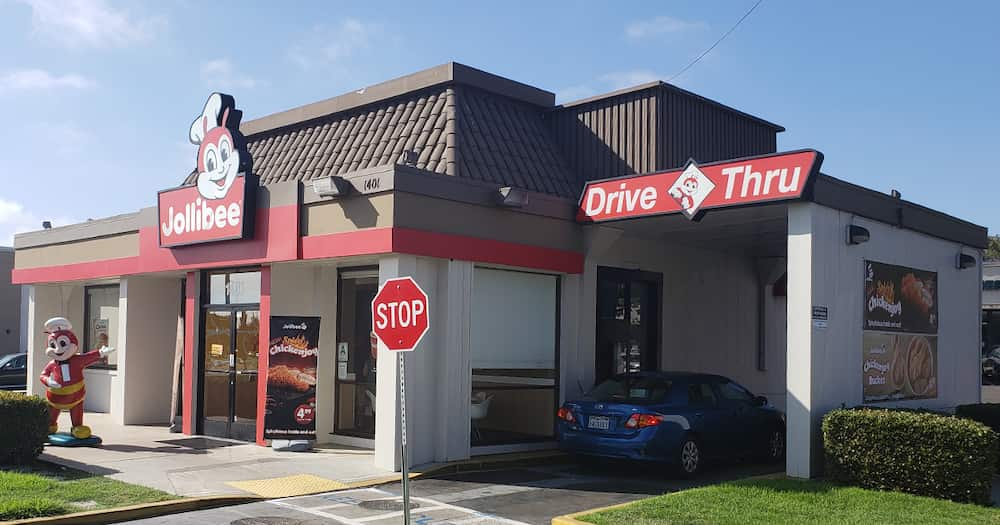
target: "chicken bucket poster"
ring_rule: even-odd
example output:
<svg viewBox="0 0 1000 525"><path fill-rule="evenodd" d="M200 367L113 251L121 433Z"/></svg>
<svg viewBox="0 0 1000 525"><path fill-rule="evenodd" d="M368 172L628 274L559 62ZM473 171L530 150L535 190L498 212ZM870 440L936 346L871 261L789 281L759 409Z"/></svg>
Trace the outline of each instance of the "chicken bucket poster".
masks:
<svg viewBox="0 0 1000 525"><path fill-rule="evenodd" d="M865 300L863 320L863 397L866 402L937 398L938 283L937 273L865 260Z"/></svg>
<svg viewBox="0 0 1000 525"><path fill-rule="evenodd" d="M320 318L297 316L272 316L270 320L270 340L268 350L268 367L266 391L265 426L265 439L315 439L315 418L316 408L315 397Z"/></svg>

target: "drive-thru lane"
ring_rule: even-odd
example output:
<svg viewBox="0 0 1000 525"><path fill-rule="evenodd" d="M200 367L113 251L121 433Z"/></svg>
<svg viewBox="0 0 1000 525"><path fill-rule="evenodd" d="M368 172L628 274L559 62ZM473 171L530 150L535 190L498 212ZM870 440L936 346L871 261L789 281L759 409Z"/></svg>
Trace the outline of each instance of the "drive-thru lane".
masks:
<svg viewBox="0 0 1000 525"><path fill-rule="evenodd" d="M632 464L560 464L534 467L464 473L414 480L411 485L411 519L420 525L518 523L546 525L555 516L708 484L751 476L780 472L781 466L750 464L724 468L710 468L695 480L681 480L663 470ZM297 525L328 524L365 525L398 524L402 515L399 482L377 487L340 491L181 514L131 522L145 525L162 524L194 525L213 524L256 525Z"/></svg>

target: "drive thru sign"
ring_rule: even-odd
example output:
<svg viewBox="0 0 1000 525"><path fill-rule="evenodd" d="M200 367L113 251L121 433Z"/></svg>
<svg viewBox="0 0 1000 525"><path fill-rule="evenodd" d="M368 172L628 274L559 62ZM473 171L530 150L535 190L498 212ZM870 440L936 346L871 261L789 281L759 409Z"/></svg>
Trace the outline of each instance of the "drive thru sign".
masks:
<svg viewBox="0 0 1000 525"><path fill-rule="evenodd" d="M375 334L390 351L413 351L428 329L428 313L427 309L428 297L411 277L388 279L381 287L372 301L372 317Z"/></svg>
<svg viewBox="0 0 1000 525"><path fill-rule="evenodd" d="M414 350L428 330L428 296L410 276L386 280L382 285L371 303L372 310L373 330L375 334L388 350L397 352L399 371L400 403L400 437L403 508L404 524L410 524L409 479L407 463L406 407L405 368L405 353Z"/></svg>

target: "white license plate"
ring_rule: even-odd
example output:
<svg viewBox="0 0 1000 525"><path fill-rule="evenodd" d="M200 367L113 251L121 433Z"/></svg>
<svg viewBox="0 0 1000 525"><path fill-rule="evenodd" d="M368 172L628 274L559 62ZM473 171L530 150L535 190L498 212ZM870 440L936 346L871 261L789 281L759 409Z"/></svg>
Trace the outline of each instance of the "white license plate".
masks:
<svg viewBox="0 0 1000 525"><path fill-rule="evenodd" d="M602 430L608 430L610 426L610 418L605 416L590 416L588 420L588 428Z"/></svg>

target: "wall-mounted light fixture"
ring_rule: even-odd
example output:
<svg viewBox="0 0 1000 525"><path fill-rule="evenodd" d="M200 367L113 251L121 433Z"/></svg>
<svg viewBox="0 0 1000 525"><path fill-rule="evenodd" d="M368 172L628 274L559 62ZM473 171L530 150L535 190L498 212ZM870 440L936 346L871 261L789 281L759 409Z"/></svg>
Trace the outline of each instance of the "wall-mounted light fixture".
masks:
<svg viewBox="0 0 1000 525"><path fill-rule="evenodd" d="M959 252L956 257L956 269L966 269L971 268L976 266L977 262L975 257L971 255L966 254Z"/></svg>
<svg viewBox="0 0 1000 525"><path fill-rule="evenodd" d="M342 177L338 176L330 176L323 178L317 179L313 181L313 190L318 196L325 197L332 197L336 198L345 196L353 190L351 183Z"/></svg>
<svg viewBox="0 0 1000 525"><path fill-rule="evenodd" d="M52 226L51 222L46 220L47 221L43 221L42 224L43 229L50 229L53 227Z"/></svg>
<svg viewBox="0 0 1000 525"><path fill-rule="evenodd" d="M509 186L501 187L497 190L497 202L502 206L516 208L524 207L528 201L528 194L526 190Z"/></svg>
<svg viewBox="0 0 1000 525"><path fill-rule="evenodd" d="M870 234L869 230L861 226L851 224L847 226L846 237L846 241L848 245L857 245L870 241Z"/></svg>

